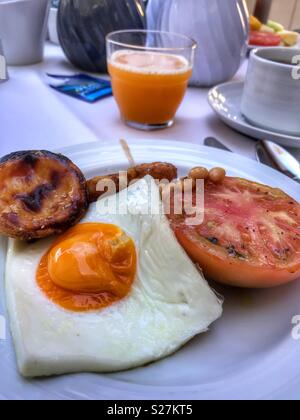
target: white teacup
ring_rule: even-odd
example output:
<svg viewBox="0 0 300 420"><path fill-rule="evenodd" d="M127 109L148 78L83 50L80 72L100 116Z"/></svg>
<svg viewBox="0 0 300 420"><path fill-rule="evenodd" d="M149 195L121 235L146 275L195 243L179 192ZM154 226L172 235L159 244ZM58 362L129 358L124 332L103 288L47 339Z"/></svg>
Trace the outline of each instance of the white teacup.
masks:
<svg viewBox="0 0 300 420"><path fill-rule="evenodd" d="M250 123L264 129L281 132L289 135L300 136L300 49L276 48L267 48L265 49L256 49L251 53L246 81L242 101L241 110L243 114Z"/></svg>
<svg viewBox="0 0 300 420"><path fill-rule="evenodd" d="M50 2L49 0L0 0L0 37L2 41L7 63L9 65L27 65L36 63L42 61L44 47L47 31L47 25Z"/></svg>

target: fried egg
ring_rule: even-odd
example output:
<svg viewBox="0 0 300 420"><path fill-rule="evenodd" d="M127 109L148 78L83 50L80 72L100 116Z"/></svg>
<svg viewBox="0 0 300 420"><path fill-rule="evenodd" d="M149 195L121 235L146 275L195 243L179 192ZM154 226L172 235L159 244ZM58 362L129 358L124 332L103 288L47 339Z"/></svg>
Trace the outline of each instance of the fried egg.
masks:
<svg viewBox="0 0 300 420"><path fill-rule="evenodd" d="M159 189L151 177L146 177L115 196L106 197L91 205L85 219L62 236L27 244L11 239L8 248L6 275L7 302L20 373L27 377L47 376L77 372L115 372L144 365L170 355L199 333L207 331L209 325L222 315L222 303L210 288L201 274L188 257L177 241L163 212Z"/></svg>

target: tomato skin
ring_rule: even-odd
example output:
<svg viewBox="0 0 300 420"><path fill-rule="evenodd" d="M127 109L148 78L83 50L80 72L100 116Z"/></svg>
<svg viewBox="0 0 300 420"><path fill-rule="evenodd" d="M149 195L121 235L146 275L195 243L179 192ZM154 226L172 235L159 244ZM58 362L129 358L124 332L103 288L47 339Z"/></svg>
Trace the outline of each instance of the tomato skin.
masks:
<svg viewBox="0 0 300 420"><path fill-rule="evenodd" d="M243 179L226 177L223 183L216 185L209 181L205 181L205 209L204 220L202 224L194 226L186 225L186 215L168 215L172 228L179 242L193 261L199 265L207 278L225 284L245 288L271 288L300 279L300 204L280 190L269 187Z"/></svg>
<svg viewBox="0 0 300 420"><path fill-rule="evenodd" d="M275 34L269 33L270 32L258 31L251 31L250 33L250 37L249 42L251 46L263 46L267 47L278 46L281 44L281 37Z"/></svg>
<svg viewBox="0 0 300 420"><path fill-rule="evenodd" d="M300 263L291 270L285 269L264 268L252 266L245 262L240 260L234 260L222 257L211 251L212 247L207 244L200 247L195 245L194 237L183 233L181 229L175 228L174 232L179 242L193 261L198 264L207 278L223 284L243 288L257 288L259 289L276 287L296 280L300 278Z"/></svg>

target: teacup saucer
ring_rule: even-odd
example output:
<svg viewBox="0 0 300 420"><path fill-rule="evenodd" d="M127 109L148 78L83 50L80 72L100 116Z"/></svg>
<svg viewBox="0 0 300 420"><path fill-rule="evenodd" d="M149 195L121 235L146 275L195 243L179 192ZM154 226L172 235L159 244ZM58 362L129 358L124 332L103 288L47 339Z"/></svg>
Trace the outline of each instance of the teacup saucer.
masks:
<svg viewBox="0 0 300 420"><path fill-rule="evenodd" d="M259 140L266 139L274 141L284 146L289 147L300 148L300 137L297 137L257 127L249 123L243 116L240 109L244 85L242 82L231 82L222 84L211 89L208 95L208 100L211 107L225 124L237 131Z"/></svg>

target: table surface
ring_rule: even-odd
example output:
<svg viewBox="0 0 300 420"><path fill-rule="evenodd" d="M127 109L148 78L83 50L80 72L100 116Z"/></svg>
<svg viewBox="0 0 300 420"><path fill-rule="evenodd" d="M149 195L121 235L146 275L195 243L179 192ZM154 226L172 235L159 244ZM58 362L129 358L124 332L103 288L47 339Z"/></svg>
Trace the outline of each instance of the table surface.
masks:
<svg viewBox="0 0 300 420"><path fill-rule="evenodd" d="M67 61L60 47L49 43L45 47L45 58L43 62L34 66L22 67L9 67L10 81L0 84L0 156L16 150L35 149L53 149L85 142L117 140L121 138L129 139L141 139L145 138L171 140L177 140L201 144L207 136L213 136L219 139L237 153L255 159L255 143L252 139L236 132L223 124L213 112L207 102L207 89L189 88L177 115L176 122L172 128L153 132L144 132L135 130L128 127L121 121L117 107L113 97L104 99L94 104L88 104L57 92L48 86L47 72L53 72L61 74L70 74L77 72ZM245 62L236 76L234 80L243 80L246 72L247 62ZM300 150L292 150L294 155L300 159Z"/></svg>
<svg viewBox="0 0 300 420"><path fill-rule="evenodd" d="M75 71L65 58L60 48L47 43L44 62L34 66L15 68L9 68L10 80L0 85L0 156L15 150L26 149L52 149L86 142L116 140L121 138L132 139L153 138L169 140L178 140L195 143L201 145L206 136L215 136L221 140L234 151L245 156L255 159L255 142L251 139L234 131L223 124L212 111L207 102L207 89L190 88L180 109L174 126L170 129L149 133L140 132L125 126L120 119L117 107L112 97L91 105L61 94L48 87L47 83L46 72L71 73ZM243 80L246 69L246 61L234 79ZM281 397L291 399L290 390L287 396L282 393ZM300 159L300 150L292 152ZM292 397L298 398L297 391Z"/></svg>

